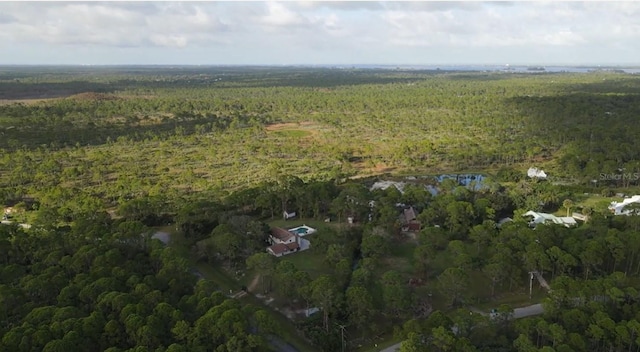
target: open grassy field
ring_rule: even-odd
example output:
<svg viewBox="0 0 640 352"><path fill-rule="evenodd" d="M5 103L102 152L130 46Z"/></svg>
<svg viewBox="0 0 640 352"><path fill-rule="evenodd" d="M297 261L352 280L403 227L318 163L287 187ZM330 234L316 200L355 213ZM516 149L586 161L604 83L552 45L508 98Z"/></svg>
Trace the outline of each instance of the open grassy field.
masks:
<svg viewBox="0 0 640 352"><path fill-rule="evenodd" d="M313 249L313 236L317 236L318 234L310 235L304 237L312 242L310 250L308 250L284 256L278 259L278 261L285 260L292 262L298 270L305 271L309 274L312 279L314 279L324 274L331 274L334 270L326 264L324 254Z"/></svg>

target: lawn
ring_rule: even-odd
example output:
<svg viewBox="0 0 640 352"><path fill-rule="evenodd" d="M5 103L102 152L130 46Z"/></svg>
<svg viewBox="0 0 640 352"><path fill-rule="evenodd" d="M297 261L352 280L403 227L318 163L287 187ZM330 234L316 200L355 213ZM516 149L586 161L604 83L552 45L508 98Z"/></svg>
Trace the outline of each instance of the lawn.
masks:
<svg viewBox="0 0 640 352"><path fill-rule="evenodd" d="M317 229L316 233L304 236L305 239L310 241L311 244L310 249L281 257L276 260L287 260L293 263L299 270L308 272L312 279L314 279L324 274L329 274L333 271L324 261L325 255L314 247L314 240L328 231L337 227L344 226L344 224L332 223L326 223L323 221L307 218L302 219L284 220L282 219L270 221L268 224L272 227L279 227L287 229L293 228L304 225Z"/></svg>
<svg viewBox="0 0 640 352"><path fill-rule="evenodd" d="M594 209L605 209L609 206L612 201L619 201L622 199L619 197L604 197L600 195L596 194L590 194L588 195L582 195L576 199L574 209L573 211L579 211L580 208L585 207L590 207Z"/></svg>
<svg viewBox="0 0 640 352"><path fill-rule="evenodd" d="M489 312L491 309L496 308L503 304L505 304L513 308L525 307L533 304L540 303L547 295L546 290L534 287L531 299L529 297L528 292L498 293L493 301L486 301L473 306L483 311Z"/></svg>
<svg viewBox="0 0 640 352"><path fill-rule="evenodd" d="M292 262L298 270L305 271L309 274L312 279L314 279L324 274L329 274L332 272L332 268L327 265L324 261L325 255L313 248L313 236L317 236L316 235L304 236L311 241L311 248L305 251L287 255L277 259L278 261L286 260Z"/></svg>

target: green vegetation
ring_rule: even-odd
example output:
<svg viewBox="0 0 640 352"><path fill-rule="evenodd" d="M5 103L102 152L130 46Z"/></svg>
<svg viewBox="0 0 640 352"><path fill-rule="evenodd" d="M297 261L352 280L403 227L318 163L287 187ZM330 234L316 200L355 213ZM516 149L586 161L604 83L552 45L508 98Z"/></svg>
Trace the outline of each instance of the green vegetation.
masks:
<svg viewBox="0 0 640 352"><path fill-rule="evenodd" d="M263 320L264 312L255 306L244 305L221 294L212 282L207 280L197 281L185 260L156 240L150 240L150 232L142 224L129 221L111 223L106 220L100 229L94 228L94 237L86 237L87 228L78 226L66 231L62 229L25 232L14 226L0 226L0 238L3 248L1 294L3 305L0 348L9 351L59 351L63 350L84 351L133 351L142 346L152 350L191 351L205 351L216 345L219 351L268 351L269 322ZM97 224L90 218L85 224Z"/></svg>
<svg viewBox="0 0 640 352"><path fill-rule="evenodd" d="M609 72L582 74L506 74L289 68L1 68L0 77L0 202L12 209L10 221L34 225L26 231L11 223L0 227L0 246L7 255L0 262L0 300L8 309L0 314L0 350L21 351L96 350L113 351L267 351L287 342L299 351L368 350L401 340L403 351L603 351L638 349L640 297L640 223L637 216L611 216L607 204L639 190L640 158L637 147L640 82L636 76ZM312 249L276 258L266 252L271 227L290 228L305 224L319 231L306 237ZM578 213L587 217L574 228L546 224L531 228L522 215L530 209L565 216ZM457 178L438 181L431 176L446 172L456 174L478 169L477 187L465 187ZM545 314L513 320L514 308L544 301ZM543 167L551 177L547 180L525 178L528 166ZM404 181L406 187L369 190L376 180ZM150 238L151 228L171 234L168 247ZM530 289L530 272L538 272L552 285L550 292L535 281ZM284 211L298 213L297 220L279 220ZM304 313L310 308L320 309L308 318ZM497 225L506 216L514 221ZM432 196L426 185L439 191Z"/></svg>
<svg viewBox="0 0 640 352"><path fill-rule="evenodd" d="M429 173L477 169L496 170L503 167L543 165L556 177L569 178L588 186L593 179L614 188L637 185L637 179L608 177L622 167L628 175L640 171L634 163L635 120L639 107L634 98L640 88L635 76L611 73L573 74L484 74L363 70L228 68L185 68L170 70L143 68L70 68L65 71L33 68L20 73L8 68L0 72L0 95L8 99L0 108L0 148L5 149L0 160L2 199L13 200L32 195L40 200L94 197L97 206L113 207L129 198L162 194L172 201L182 195L224 194L268 179L274 170L306 178L331 178L337 174L366 175L388 171ZM60 98L26 104L19 100L44 96Z"/></svg>
<svg viewBox="0 0 640 352"><path fill-rule="evenodd" d="M310 136L311 134L310 132L301 130L291 130L288 129L284 130L278 130L271 132L274 134L280 137L289 138L300 138Z"/></svg>

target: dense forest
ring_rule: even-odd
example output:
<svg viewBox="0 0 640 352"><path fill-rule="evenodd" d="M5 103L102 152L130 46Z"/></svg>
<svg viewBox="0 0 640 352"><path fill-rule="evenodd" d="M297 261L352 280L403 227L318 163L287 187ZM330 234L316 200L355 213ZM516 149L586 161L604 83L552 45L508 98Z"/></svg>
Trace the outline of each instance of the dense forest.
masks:
<svg viewBox="0 0 640 352"><path fill-rule="evenodd" d="M25 233L16 226L0 226L3 255L1 276L2 322L0 347L5 351L146 351L150 350L173 351L211 351L214 346L216 351L268 351L267 337L272 325L268 314L255 307L241 305L239 301L228 298L206 280L197 281L186 261L156 240L151 240L143 224L131 221L115 223L106 218L88 218L67 231L59 229Z"/></svg>
<svg viewBox="0 0 640 352"><path fill-rule="evenodd" d="M258 351L267 350L379 351L377 344L401 343L401 351L628 351L640 349L640 219L636 216L612 216L607 205L639 190L640 156L635 145L640 87L638 76L616 72L558 73L454 72L407 70L245 67L5 67L0 68L0 200L7 209L0 240L5 255L0 267L0 300L5 308L0 316L0 350L17 351ZM278 258L265 251L272 227L290 227L305 223L319 230L309 237L311 249ZM529 210L563 216L579 214L577 226L530 225L523 215ZM466 187L458 178L436 179L433 175L481 174L483 180ZM514 309L541 302L544 312L521 318ZM411 208L419 230L408 231L402 217ZM545 169L547 179L528 178L526 171L531 165ZM371 188L377 180L401 181L405 187ZM534 272L548 280L550 288L532 281ZM153 237L159 231L169 232L168 245ZM283 212L296 211L296 220L281 221Z"/></svg>

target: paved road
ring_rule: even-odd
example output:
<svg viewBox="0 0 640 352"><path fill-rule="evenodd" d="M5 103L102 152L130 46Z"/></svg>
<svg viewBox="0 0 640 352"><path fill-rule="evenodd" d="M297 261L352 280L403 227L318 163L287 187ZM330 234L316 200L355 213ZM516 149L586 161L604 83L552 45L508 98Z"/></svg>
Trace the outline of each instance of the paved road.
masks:
<svg viewBox="0 0 640 352"><path fill-rule="evenodd" d="M513 318L516 319L532 316L539 315L544 312L543 308L541 304L535 304L528 306L514 309ZM380 351L381 352L395 352L400 350L401 342ZM486 315L488 313L480 312L479 313ZM479 311L472 309L473 311L477 312Z"/></svg>
<svg viewBox="0 0 640 352"><path fill-rule="evenodd" d="M542 313L544 312L543 308L541 304L535 304L526 307L518 308L514 309L514 319L543 314Z"/></svg>

